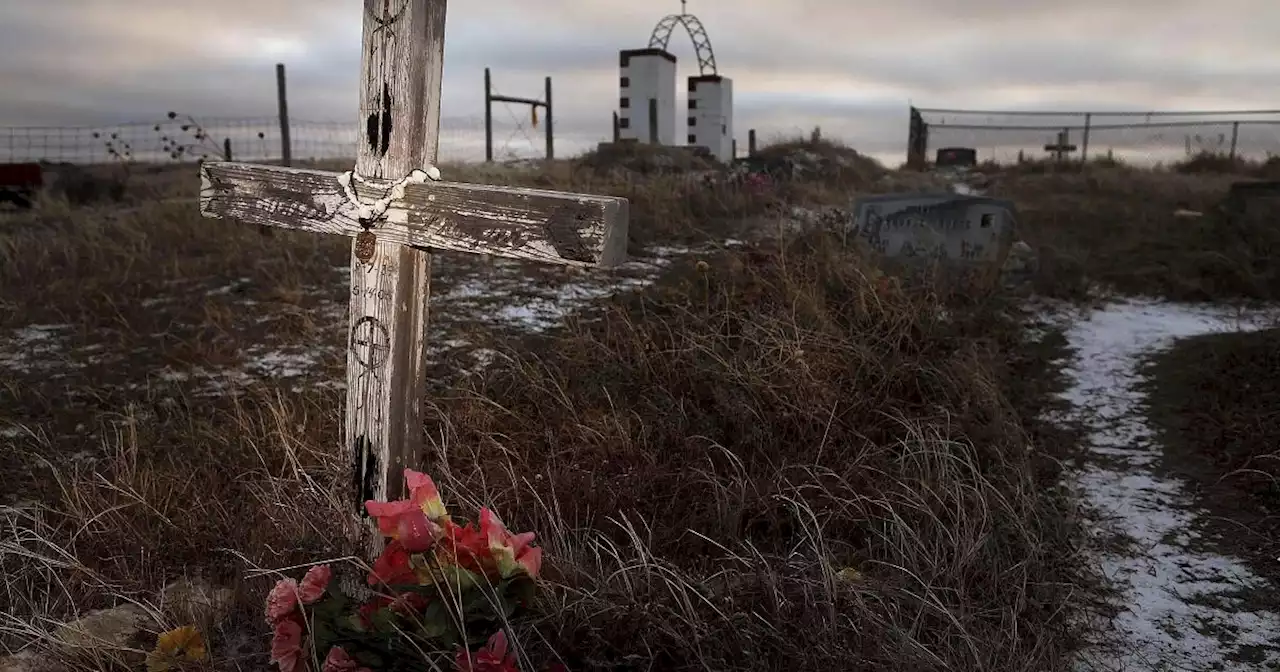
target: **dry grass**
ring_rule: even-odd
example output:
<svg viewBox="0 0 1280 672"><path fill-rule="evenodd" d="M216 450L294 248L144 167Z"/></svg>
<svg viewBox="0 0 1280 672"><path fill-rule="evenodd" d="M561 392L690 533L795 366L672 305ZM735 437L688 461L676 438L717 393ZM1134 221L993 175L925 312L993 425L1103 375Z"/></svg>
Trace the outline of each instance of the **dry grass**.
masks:
<svg viewBox="0 0 1280 672"><path fill-rule="evenodd" d="M1223 299L1266 300L1280 296L1280 267L1275 261L1280 245L1280 230L1272 224L1274 217L1261 214L1231 223L1215 212L1232 182L1251 179L1241 174L1191 174L1116 166L1090 166L1086 170L1046 171L1015 169L994 175L988 194L1013 200L1021 212L1020 235L1041 254L1041 273L1036 287L1041 293L1078 299L1095 283L1125 294L1197 301ZM1180 208L1204 213L1203 217L1180 217L1175 214Z"/></svg>
<svg viewBox="0 0 1280 672"><path fill-rule="evenodd" d="M1065 670L1082 636L1080 613L1096 587L1076 553L1079 530L1072 503L1057 488L1057 458L1071 452L1070 439L1037 421L1056 383L1055 350L1025 345L1026 317L1001 300L896 292L868 279L871 267L818 232L677 259L651 287L622 293L551 332L521 335L476 324L446 326L450 310L432 310L432 342L447 340L456 331L498 352L481 375L448 378L452 355L436 361L423 466L464 514L492 504L513 527L537 530L548 555L546 591L533 618L517 625L521 644L538 662L559 658L573 669L679 669ZM342 538L348 470L339 441L342 391L287 381L251 383L219 397L155 372L229 366L258 344L323 351L319 378L341 376L341 314L347 243L199 220L186 204L111 209L55 208L0 233L0 327L69 322L76 368L63 378L34 366L0 388L0 419L29 431L7 434L0 490L21 495L8 505L0 556L3 643L12 647L54 634L49 619L133 599L179 624L154 592L172 578L198 573L236 590L235 614L209 627L218 669L265 669L266 644L259 606L270 579L255 572L346 556ZM787 205L847 204L852 192L894 189L924 178L854 170L842 182L794 184L766 197L700 187L677 175L605 175L572 161L534 169L445 167L446 177L617 194L633 199L632 253L658 245L763 236ZM1123 268L1104 254L1165 236L1156 206L1132 194L1176 194L1186 185L1136 172L1104 176L998 176L997 188L1024 208L1027 238L1076 262L1078 276L1050 267L1039 280L1046 292L1071 296L1091 276L1123 287ZM1165 274L1139 273L1134 286L1177 285L1189 253L1170 244L1148 252ZM432 292L442 293L481 263L441 256ZM526 284L552 282L558 272L522 267ZM1076 227L1111 230L1126 241L1102 240ZM174 182L170 196L193 196L187 182ZM107 669L102 659L74 662L80 669ZM123 353L125 358L94 363L103 352Z"/></svg>
<svg viewBox="0 0 1280 672"><path fill-rule="evenodd" d="M1225 542L1230 551L1250 561L1258 575L1280 580L1275 560L1280 554L1280 344L1280 329L1249 333L1214 334L1187 340L1154 358L1149 367L1151 410L1168 451L1169 469L1191 484L1200 504L1210 511L1208 535Z"/></svg>
<svg viewBox="0 0 1280 672"><path fill-rule="evenodd" d="M1028 437L1004 391L1010 379L999 350L1017 345L1015 323L987 309L951 321L927 298L877 294L859 266L822 238L709 260L708 270L674 269L664 291L633 297L590 326L556 339L553 348L511 348L504 366L437 402L430 424L451 490L478 493L526 527L558 531L551 548L567 590L546 614L541 630L554 650L573 652L569 666L597 670L622 665L639 652L649 652L655 669L819 669L850 666L871 669L1044 669L1062 666L1074 570L1069 554L1071 525L1061 501L1045 492L1057 472L1028 452Z"/></svg>

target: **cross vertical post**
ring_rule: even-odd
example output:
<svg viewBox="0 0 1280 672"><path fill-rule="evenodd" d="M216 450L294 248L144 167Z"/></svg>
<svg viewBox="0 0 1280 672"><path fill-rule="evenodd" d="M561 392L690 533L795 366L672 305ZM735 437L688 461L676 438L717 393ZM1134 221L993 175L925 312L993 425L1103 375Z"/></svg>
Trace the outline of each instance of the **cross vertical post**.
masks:
<svg viewBox="0 0 1280 672"><path fill-rule="evenodd" d="M398 499L404 493L403 468L417 464L423 443L421 423L425 376L425 336L431 255L428 251L407 247L378 236L374 230L372 239L359 236L352 242L350 318L345 444L351 453L357 501ZM364 0L359 115L364 127L358 142L355 171L358 176L399 180L414 170L431 168L438 158L438 134L447 0ZM380 539L373 535L368 550L378 552Z"/></svg>
<svg viewBox="0 0 1280 672"><path fill-rule="evenodd" d="M346 409L343 445L352 467L352 514L363 517L365 501L396 499L404 494L403 469L420 466L423 437L421 417L425 385L426 328L431 251L447 250L563 265L613 267L625 261L629 204L627 199L526 188L441 181L433 164L437 157L446 0L364 0L358 145L355 170L344 173L261 164L209 161L200 163L200 212L209 219L235 219L264 226L351 237L350 313L346 331ZM354 539L371 557L382 550L382 540L369 520L352 531Z"/></svg>

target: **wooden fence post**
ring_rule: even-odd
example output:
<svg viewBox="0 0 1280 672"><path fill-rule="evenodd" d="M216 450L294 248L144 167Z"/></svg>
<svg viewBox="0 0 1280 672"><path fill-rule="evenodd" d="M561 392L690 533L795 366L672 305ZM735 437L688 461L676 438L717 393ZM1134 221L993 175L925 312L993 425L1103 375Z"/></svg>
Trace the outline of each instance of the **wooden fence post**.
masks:
<svg viewBox="0 0 1280 672"><path fill-rule="evenodd" d="M491 84L491 71L487 66L484 70L484 100L485 122L485 158L486 162L492 162L493 158L493 132L492 109Z"/></svg>
<svg viewBox="0 0 1280 672"><path fill-rule="evenodd" d="M284 63L277 63L276 70L278 107L281 141L282 165L287 167L291 165L291 150L290 127L288 115L285 72L285 67Z"/></svg>
<svg viewBox="0 0 1280 672"><path fill-rule="evenodd" d="M550 76L545 77L545 92L544 101L546 113L544 118L546 150L546 159L550 160L554 159L553 108L552 101L552 80Z"/></svg>

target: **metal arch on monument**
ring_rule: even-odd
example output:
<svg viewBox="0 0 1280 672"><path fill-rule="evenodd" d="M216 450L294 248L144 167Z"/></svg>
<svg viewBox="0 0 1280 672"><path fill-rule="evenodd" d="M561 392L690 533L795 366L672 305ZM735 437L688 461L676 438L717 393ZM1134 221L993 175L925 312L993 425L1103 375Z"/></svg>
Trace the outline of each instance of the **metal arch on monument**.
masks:
<svg viewBox="0 0 1280 672"><path fill-rule="evenodd" d="M677 25L682 25L689 35L694 47L699 64L700 75L714 75L718 73L714 54L709 37L703 25L696 16L686 13L678 14L669 15L661 19L655 26L651 35L649 43L649 48L659 48L666 51L672 34Z"/></svg>

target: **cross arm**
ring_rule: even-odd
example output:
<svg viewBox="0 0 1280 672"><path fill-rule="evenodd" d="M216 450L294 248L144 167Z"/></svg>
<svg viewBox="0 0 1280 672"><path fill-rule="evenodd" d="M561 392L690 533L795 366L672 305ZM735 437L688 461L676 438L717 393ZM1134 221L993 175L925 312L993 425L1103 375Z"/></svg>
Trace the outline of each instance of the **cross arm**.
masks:
<svg viewBox="0 0 1280 672"><path fill-rule="evenodd" d="M624 262L627 247L628 199L525 188L440 181L405 185L402 197L392 200L384 218L372 229L379 239L415 247L477 253L566 265L612 267ZM364 230L357 218L357 206L349 201L335 172L248 163L208 161L201 164L200 211L204 217L233 219L287 229L354 236ZM357 195L367 203L392 193L390 181L367 178L356 184Z"/></svg>

